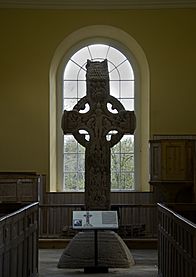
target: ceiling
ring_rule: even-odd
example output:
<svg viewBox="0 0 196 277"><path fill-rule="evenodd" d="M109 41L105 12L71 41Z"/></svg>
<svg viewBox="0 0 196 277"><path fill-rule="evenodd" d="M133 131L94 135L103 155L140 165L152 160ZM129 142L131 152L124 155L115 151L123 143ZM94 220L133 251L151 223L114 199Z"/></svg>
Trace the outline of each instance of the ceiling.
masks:
<svg viewBox="0 0 196 277"><path fill-rule="evenodd" d="M25 8L34 9L32 8L39 9L135 9L142 8L146 9L151 8L155 9L164 8L196 8L196 0L0 0L0 8Z"/></svg>

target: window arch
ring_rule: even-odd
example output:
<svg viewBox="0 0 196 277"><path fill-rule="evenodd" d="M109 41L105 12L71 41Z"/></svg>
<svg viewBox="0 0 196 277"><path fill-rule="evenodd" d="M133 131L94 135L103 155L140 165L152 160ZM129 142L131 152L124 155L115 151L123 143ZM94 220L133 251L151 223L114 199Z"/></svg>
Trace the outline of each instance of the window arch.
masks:
<svg viewBox="0 0 196 277"><path fill-rule="evenodd" d="M124 84L124 88L129 83L129 88L132 88L133 93L126 99L120 96L120 94L123 90L119 89L119 95L114 96L121 99L126 109L134 110L124 102L133 101L134 89L136 94L135 110L137 121L137 129L135 135L136 139L135 148L135 190L148 190L147 169L146 171L148 161L147 152L147 148L149 128L148 113L148 94L149 76L148 65L144 54L141 48L132 37L131 37L121 30L108 26L89 26L81 29L75 32L63 41L56 51L52 61L50 72L50 190L62 190L63 186L63 162L64 158L63 151L64 138L60 127L60 123L63 111L63 97L62 91L69 91L65 88L69 82L63 81L62 75L69 80L68 74L71 64L80 69L76 71L78 75L82 76L83 74L86 57L93 59L104 59L103 55L93 54L93 50L105 52L105 57L112 56L112 52L116 52L120 55L115 59L123 59L116 65L109 57L109 67L116 80L120 83L120 89ZM129 67L130 73L129 79L124 78L124 82L122 82L122 78L119 70L121 62L125 68L125 63L127 67L124 72L128 72L127 68ZM85 93L85 80L83 79L83 85L79 86L84 89L80 90L81 96ZM78 80L76 77L75 82L75 88L77 88ZM69 101L74 100L72 96ZM99 50L95 48L99 45ZM107 51L111 54L107 56ZM75 101L80 98L77 96ZM112 86L112 80L109 85ZM110 91L116 91L116 86L115 89ZM95 38L94 34L98 34ZM143 187L140 185L142 181ZM81 61L77 62L79 58ZM69 108L72 110L73 106ZM81 41L81 35L83 38ZM135 79L133 78L135 73ZM133 84L135 81L135 87ZM145 126L145 128L140 127ZM86 54L84 55L85 50ZM141 60L142 64L140 65Z"/></svg>

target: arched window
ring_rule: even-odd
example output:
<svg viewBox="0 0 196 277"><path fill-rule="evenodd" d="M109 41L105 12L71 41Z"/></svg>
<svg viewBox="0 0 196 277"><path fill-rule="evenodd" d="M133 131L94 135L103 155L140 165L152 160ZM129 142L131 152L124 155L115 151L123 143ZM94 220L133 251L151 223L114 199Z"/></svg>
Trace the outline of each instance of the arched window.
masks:
<svg viewBox="0 0 196 277"><path fill-rule="evenodd" d="M86 95L86 68L87 60L96 61L103 61L107 58L110 83L110 94L119 100L123 105L126 110L134 110L134 91L135 83L133 70L129 61L125 55L110 45L102 44L92 44L81 48L71 57L65 67L63 78L63 86L62 90L63 98L63 109L68 110L72 110L74 106L80 99ZM135 171L134 160L134 135L124 135L120 142L111 149L111 190L133 190L135 187L135 180L134 175ZM65 135L63 143L64 147L60 146L63 152L63 190L68 191L79 191L84 190L84 180L85 148L76 142L75 138L71 135ZM108 106L109 111L112 106ZM108 139L110 138L111 134L109 134ZM87 138L88 134L85 135Z"/></svg>
<svg viewBox="0 0 196 277"><path fill-rule="evenodd" d="M108 60L108 64L110 83L110 94L118 99L122 103L126 110L134 110L136 115L137 127L134 135L125 135L118 144L111 149L112 154L111 171L111 180L112 190L148 190L148 163L147 148L149 135L148 104L149 74L147 62L143 51L137 43L128 35L122 31L116 28L108 26L91 26L76 31L70 38L63 41L56 51L52 61L50 72L50 189L54 191L80 191L84 189L84 153L85 149L77 143L72 135L63 136L61 128L61 120L64 109L71 110L80 98L86 95L86 66L87 59L97 61ZM98 37L93 37L96 32Z"/></svg>

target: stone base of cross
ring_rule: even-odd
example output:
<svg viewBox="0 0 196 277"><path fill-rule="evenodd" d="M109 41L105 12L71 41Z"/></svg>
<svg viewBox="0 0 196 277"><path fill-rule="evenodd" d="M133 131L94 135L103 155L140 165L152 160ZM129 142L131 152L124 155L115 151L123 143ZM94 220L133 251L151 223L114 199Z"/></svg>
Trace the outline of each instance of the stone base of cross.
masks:
<svg viewBox="0 0 196 277"><path fill-rule="evenodd" d="M62 122L62 127L64 134L72 134L79 143L85 147L85 200L86 210L106 210L110 209L111 172L110 174L111 147L120 141L124 134L133 134L135 129L135 116L133 111L126 111L121 103L114 97L109 94L109 74L108 72L107 59L102 62L93 62L87 61L87 71L86 75L87 91L87 95L80 100L74 107L72 111L64 111ZM81 112L88 103L90 110L86 113ZM85 130L89 136L89 140L87 140L85 135L81 134L80 130ZM113 110L117 111L117 113L113 113L108 110L108 104L111 104ZM108 142L107 138L110 133L111 138Z"/></svg>
<svg viewBox="0 0 196 277"><path fill-rule="evenodd" d="M112 231L99 231L97 235L98 243L98 248L96 266L94 257L95 253L94 245L95 233L94 231L88 231L86 232L80 232L76 234L76 235L67 246L63 252L59 260L58 264L58 268L66 268L79 269L83 268L86 269L86 272L103 273L106 269L111 268L129 268L135 264L133 257L130 252L127 246L119 236L118 234Z"/></svg>

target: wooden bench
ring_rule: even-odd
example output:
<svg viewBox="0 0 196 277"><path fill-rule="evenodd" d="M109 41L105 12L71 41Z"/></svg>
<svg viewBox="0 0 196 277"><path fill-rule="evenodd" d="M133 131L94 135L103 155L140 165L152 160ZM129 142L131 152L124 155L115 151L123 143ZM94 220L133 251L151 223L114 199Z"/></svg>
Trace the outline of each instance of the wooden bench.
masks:
<svg viewBox="0 0 196 277"><path fill-rule="evenodd" d="M180 204L168 205L166 206L158 203L159 234L159 259L158 257L159 275L157 276L164 277L196 277L196 224L192 222L178 213L180 210L182 214L184 210L188 215L188 206L191 212L191 216L194 208L196 214L196 204ZM172 210L167 206L172 207ZM178 209L178 212L174 211ZM181 207L184 206L184 209Z"/></svg>
<svg viewBox="0 0 196 277"><path fill-rule="evenodd" d="M38 203L27 204L26 205L17 203L1 203L0 206L0 276L3 277L19 277L23 276L28 277L34 277L38 276Z"/></svg>

